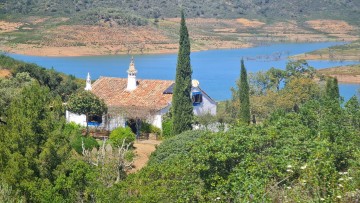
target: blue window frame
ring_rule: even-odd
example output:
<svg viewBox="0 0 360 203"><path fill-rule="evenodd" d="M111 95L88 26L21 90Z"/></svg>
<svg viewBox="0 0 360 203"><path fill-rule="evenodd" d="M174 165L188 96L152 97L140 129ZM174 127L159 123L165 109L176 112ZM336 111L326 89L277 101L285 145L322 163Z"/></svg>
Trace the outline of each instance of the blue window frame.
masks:
<svg viewBox="0 0 360 203"><path fill-rule="evenodd" d="M203 101L202 97L202 93L200 92L192 92L192 96L193 106L197 106L201 105L202 101Z"/></svg>

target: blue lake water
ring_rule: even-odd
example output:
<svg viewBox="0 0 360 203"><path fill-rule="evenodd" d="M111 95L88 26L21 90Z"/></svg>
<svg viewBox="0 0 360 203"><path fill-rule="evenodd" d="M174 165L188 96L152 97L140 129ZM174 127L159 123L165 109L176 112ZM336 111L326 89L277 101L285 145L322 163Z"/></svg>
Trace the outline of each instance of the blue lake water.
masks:
<svg viewBox="0 0 360 203"><path fill-rule="evenodd" d="M284 69L288 61L287 57L293 55L311 51L339 44L339 42L325 42L323 43L295 43L277 44L241 49L214 50L195 52L191 53L191 62L193 70L193 79L200 80L200 87L206 91L211 97L218 101L225 100L231 98L230 88L235 86L235 81L239 78L240 70L240 59L244 58L246 69L250 72L255 72L273 67ZM27 62L35 63L46 68L53 68L61 72L74 75L84 79L89 71L93 79L97 79L100 76L123 77L127 77L126 71L128 68L131 56L127 55L111 56L94 56L72 57L49 57L29 56L13 54L7 54L12 57ZM159 79L174 80L177 60L177 54L151 54L147 55L134 55L136 67L138 71L137 77L143 79ZM346 61L342 62L336 61L307 61L310 65L317 69L334 66L353 64L360 63L356 61ZM360 84L340 84L340 94L347 100L352 96L355 95L360 87Z"/></svg>

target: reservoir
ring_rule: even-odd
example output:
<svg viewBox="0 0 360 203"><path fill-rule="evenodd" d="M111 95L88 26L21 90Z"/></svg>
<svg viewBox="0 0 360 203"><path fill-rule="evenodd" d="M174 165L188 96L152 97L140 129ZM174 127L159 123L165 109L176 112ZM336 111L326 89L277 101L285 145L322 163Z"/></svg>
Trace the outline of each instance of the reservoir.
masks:
<svg viewBox="0 0 360 203"><path fill-rule="evenodd" d="M323 42L321 43L291 43L267 45L249 48L237 49L213 50L194 52L191 53L191 61L193 72L192 78L199 80L201 88L217 101L227 100L231 98L231 93L230 88L235 86L235 81L239 78L240 72L240 61L243 57L248 73L264 70L265 71L272 67L285 69L289 56L303 53L340 44L339 42ZM91 74L92 80L96 80L99 76L119 77L126 78L131 55L95 56L69 57L49 57L29 56L13 54L8 54L9 56L26 62L35 63L46 68L53 68L60 72L74 75L80 78L85 78L88 72ZM134 55L136 69L138 70L137 78L142 79L151 79L174 80L177 60L177 54L149 54L145 55ZM309 65L317 69L335 66L354 64L359 63L358 61L308 61ZM346 101L360 89L360 84L340 84L340 93Z"/></svg>

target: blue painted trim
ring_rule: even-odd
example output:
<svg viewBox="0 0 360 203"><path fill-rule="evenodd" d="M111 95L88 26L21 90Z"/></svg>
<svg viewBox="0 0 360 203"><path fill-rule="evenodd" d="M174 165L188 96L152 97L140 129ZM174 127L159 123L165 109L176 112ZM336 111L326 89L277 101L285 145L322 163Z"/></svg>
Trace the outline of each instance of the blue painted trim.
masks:
<svg viewBox="0 0 360 203"><path fill-rule="evenodd" d="M101 123L95 122L88 122L88 126L93 126L97 127L100 126Z"/></svg>

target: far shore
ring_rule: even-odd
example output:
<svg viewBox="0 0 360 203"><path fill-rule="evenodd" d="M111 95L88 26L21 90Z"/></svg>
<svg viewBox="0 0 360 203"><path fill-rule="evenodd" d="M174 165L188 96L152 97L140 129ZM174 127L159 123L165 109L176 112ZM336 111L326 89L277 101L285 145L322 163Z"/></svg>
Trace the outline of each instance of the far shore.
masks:
<svg viewBox="0 0 360 203"><path fill-rule="evenodd" d="M322 55L316 54L305 53L296 55L290 57L291 59L300 60L300 59L305 60L325 60L342 61L360 61L360 56L355 54L353 55L343 55L339 56L331 57L327 54Z"/></svg>
<svg viewBox="0 0 360 203"><path fill-rule="evenodd" d="M360 84L360 75L351 76L345 75L330 75L328 76L335 77L336 77L339 83L346 84Z"/></svg>
<svg viewBox="0 0 360 203"><path fill-rule="evenodd" d="M120 55L127 55L132 54L136 55L143 54L143 55L150 54L174 54L178 53L178 49L163 49L143 51L134 51L130 52L120 51L115 51L113 52L103 48L99 48L77 47L54 47L36 48L32 48L12 49L0 47L0 50L4 50L5 53L17 54L30 56L49 57L70 57L93 56L97 56ZM255 46L249 45L245 45L237 47L223 47L219 48L217 47L213 47L197 49L193 49L190 51L195 52L220 49L237 49L253 47Z"/></svg>
<svg viewBox="0 0 360 203"><path fill-rule="evenodd" d="M339 83L350 84L360 84L360 65L352 65L348 66L344 66L327 68L326 68L318 70L318 72L327 76L334 77L336 77Z"/></svg>

